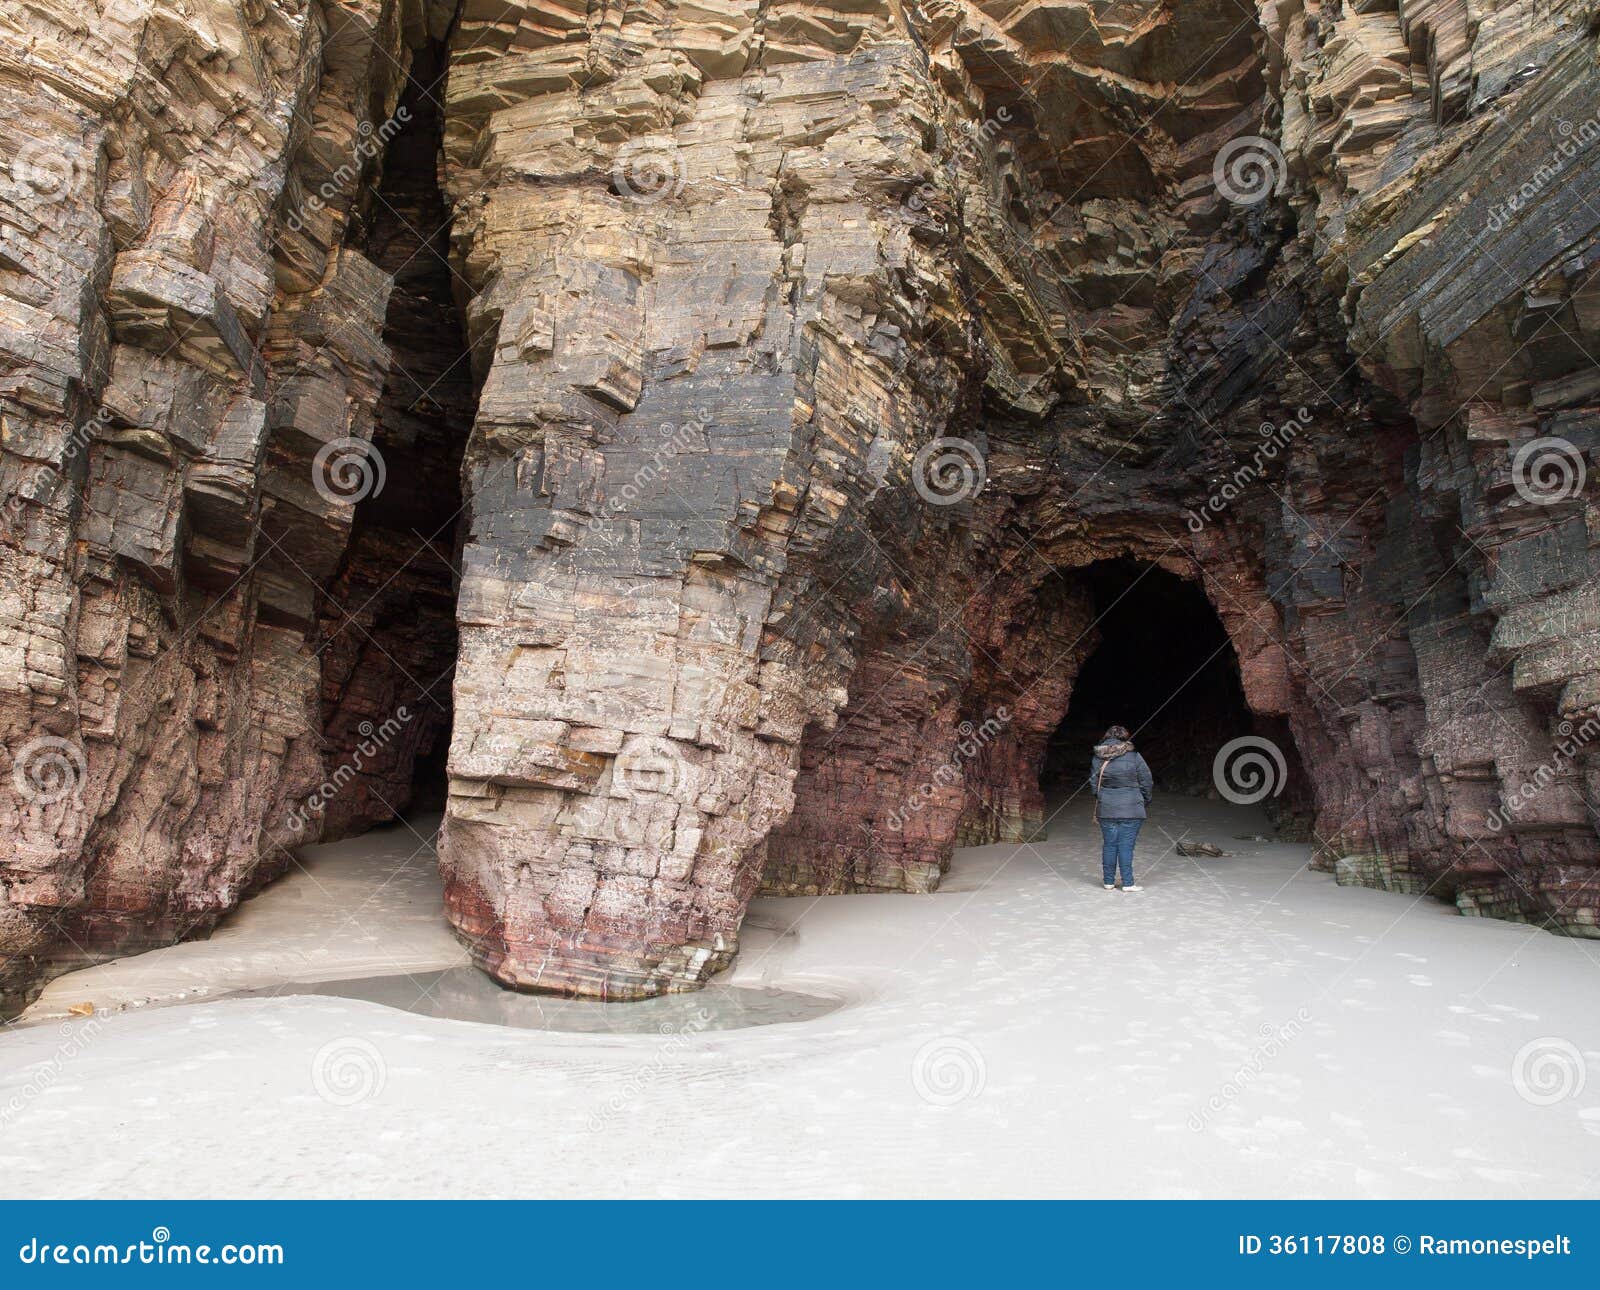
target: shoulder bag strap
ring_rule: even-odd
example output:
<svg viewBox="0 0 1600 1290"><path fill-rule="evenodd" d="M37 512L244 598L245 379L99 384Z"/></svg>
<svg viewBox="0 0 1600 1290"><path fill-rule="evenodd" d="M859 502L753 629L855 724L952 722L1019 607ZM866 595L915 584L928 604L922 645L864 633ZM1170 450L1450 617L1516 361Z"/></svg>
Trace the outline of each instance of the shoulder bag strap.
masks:
<svg viewBox="0 0 1600 1290"><path fill-rule="evenodd" d="M1104 777L1112 758L1107 758L1102 761L1102 765L1097 776L1095 794L1095 803L1093 813L1094 822L1099 822L1099 797L1103 784Z"/></svg>

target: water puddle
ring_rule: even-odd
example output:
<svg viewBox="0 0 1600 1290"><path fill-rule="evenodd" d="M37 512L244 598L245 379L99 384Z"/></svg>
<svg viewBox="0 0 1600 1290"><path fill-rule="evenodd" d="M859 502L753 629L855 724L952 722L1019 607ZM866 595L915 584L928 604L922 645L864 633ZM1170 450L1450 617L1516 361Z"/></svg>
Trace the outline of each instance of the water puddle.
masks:
<svg viewBox="0 0 1600 1290"><path fill-rule="evenodd" d="M502 988L474 967L462 967L439 971L346 979L229 993L228 998L254 998L314 995L367 1001L428 1017L492 1024L521 1029L597 1034L668 1034L737 1029L810 1020L844 1007L845 999L788 990L710 985L698 992L665 995L644 1001L607 1003L520 993Z"/></svg>

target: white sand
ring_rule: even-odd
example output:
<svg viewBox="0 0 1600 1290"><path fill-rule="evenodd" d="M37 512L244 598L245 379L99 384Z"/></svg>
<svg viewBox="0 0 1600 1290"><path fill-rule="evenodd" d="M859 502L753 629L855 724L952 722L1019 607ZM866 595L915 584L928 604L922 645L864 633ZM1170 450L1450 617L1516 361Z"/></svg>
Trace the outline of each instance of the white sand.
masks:
<svg viewBox="0 0 1600 1290"><path fill-rule="evenodd" d="M278 984L433 970L465 964L468 958L441 913L442 889L432 844L440 820L432 816L333 845L304 849L298 869L245 903L209 937L57 977L21 1018L27 1022L67 1017L71 1005L90 1001L103 1011L122 1011L158 1002Z"/></svg>
<svg viewBox="0 0 1600 1290"><path fill-rule="evenodd" d="M0 1191L11 1196L826 1196L1594 1196L1600 1188L1600 946L1504 923L1462 918L1437 901L1345 888L1304 869L1305 847L1234 841L1264 826L1247 810L1169 798L1140 841L1142 894L1107 894L1099 888L1097 836L1085 811L1071 809L1044 845L963 850L941 894L757 901L740 961L725 982L848 995L848 1007L806 1023L690 1034L574 1035L430 1019L368 1003L304 997L184 1003L14 1029L0 1037ZM415 834L402 828L307 853L307 868L252 901L213 937L59 979L28 1016L51 1018L81 999L108 1008L187 993L445 967L461 961L438 913L438 882ZM1228 847L1229 859L1178 858L1157 825Z"/></svg>

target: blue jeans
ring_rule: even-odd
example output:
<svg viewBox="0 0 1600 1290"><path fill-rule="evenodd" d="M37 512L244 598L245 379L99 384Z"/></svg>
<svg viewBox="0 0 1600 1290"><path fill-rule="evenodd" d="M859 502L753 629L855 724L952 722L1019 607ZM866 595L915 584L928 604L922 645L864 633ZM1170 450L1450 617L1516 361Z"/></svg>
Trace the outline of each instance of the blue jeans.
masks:
<svg viewBox="0 0 1600 1290"><path fill-rule="evenodd" d="M1137 819L1103 819L1099 821L1103 839L1102 860L1103 882L1108 885L1113 884L1120 864L1122 884L1125 888L1134 884L1132 860L1135 842L1143 820Z"/></svg>

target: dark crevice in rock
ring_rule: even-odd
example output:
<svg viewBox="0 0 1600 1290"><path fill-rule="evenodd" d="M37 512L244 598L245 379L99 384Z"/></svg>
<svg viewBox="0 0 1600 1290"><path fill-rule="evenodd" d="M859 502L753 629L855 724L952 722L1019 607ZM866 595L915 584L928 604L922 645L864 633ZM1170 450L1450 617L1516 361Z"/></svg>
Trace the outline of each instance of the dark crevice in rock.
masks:
<svg viewBox="0 0 1600 1290"><path fill-rule="evenodd" d="M358 501L345 558L322 599L324 735L330 764L360 764L360 774L330 799L323 813L322 840L337 838L417 809L441 809L444 802L444 764L451 728L451 687L457 643L455 621L461 464L476 399L449 254L450 214L438 183L443 124L438 104L445 94L443 44L435 42L417 51L399 110L406 122L384 151L381 182L365 196L352 240L366 257L394 279L381 337L389 355L389 370L377 407L372 446L384 472L384 486Z"/></svg>

